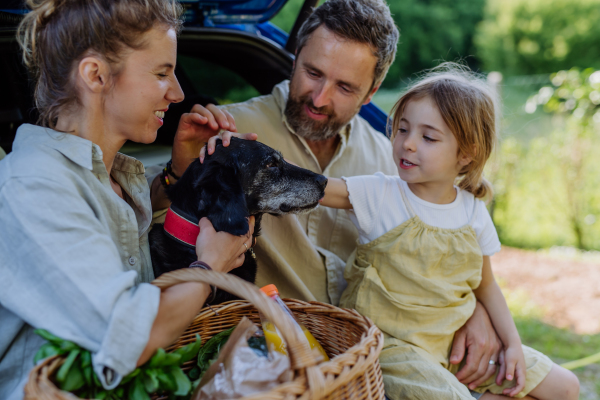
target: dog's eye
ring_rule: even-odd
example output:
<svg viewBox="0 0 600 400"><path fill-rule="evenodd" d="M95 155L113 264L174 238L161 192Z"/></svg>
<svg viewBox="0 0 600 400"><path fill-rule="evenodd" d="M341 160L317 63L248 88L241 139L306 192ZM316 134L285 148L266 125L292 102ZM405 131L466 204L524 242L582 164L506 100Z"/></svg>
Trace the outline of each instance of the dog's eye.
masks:
<svg viewBox="0 0 600 400"><path fill-rule="evenodd" d="M277 165L274 163L270 163L266 165L265 168L277 168Z"/></svg>

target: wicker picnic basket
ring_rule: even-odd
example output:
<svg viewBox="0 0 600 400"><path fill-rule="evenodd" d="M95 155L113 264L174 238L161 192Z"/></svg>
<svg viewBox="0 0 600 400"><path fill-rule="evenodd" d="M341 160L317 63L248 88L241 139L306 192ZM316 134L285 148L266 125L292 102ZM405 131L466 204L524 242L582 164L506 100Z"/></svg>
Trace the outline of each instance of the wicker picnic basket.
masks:
<svg viewBox="0 0 600 400"><path fill-rule="evenodd" d="M343 309L325 303L285 299L286 303L295 315L309 330L321 344L329 356L331 361L319 363L299 332L286 322L285 314L278 306L254 286L234 276L196 268L178 270L163 275L151 283L163 289L184 282L194 281L212 284L247 300L233 301L203 309L184 333L167 351L172 351L194 341L196 333L200 335L203 343L218 333L236 325L245 316L259 325L258 309L278 326L287 344L294 376L292 380L258 395L242 397L245 400L291 400L368 399L379 400L385 398L381 371L378 360L383 344L383 335L373 323L353 310ZM25 400L73 400L78 398L72 394L59 390L50 379L64 361L63 357L50 357L33 368L25 388ZM155 396L155 400L162 400L167 398Z"/></svg>

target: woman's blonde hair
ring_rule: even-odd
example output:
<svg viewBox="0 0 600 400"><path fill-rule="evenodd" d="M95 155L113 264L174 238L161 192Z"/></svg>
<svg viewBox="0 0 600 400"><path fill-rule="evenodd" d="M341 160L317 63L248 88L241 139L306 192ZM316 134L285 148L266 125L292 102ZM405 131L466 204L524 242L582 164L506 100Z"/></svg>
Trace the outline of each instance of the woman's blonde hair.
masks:
<svg viewBox="0 0 600 400"><path fill-rule="evenodd" d="M79 61L91 53L101 57L111 65L111 74L116 77L120 71L119 65L125 49L139 49L144 47L143 34L159 25L174 29L179 32L181 24L182 7L174 0L27 0L26 3L31 10L19 25L17 37L23 52L23 61L28 68L35 82L34 100L40 115L38 123L43 126L54 128L60 111L80 104L73 74Z"/></svg>
<svg viewBox="0 0 600 400"><path fill-rule="evenodd" d="M458 188L468 191L478 198L491 197L492 193L492 185L483 178L483 169L495 146L497 139L497 124L498 104L497 95L483 77L471 71L461 64L446 62L430 70L404 93L392 109L392 127L391 136L393 140L398 131L402 116L409 101L426 97L432 99L437 106L444 121L456 138L459 146L459 154L470 156L473 160L459 172Z"/></svg>

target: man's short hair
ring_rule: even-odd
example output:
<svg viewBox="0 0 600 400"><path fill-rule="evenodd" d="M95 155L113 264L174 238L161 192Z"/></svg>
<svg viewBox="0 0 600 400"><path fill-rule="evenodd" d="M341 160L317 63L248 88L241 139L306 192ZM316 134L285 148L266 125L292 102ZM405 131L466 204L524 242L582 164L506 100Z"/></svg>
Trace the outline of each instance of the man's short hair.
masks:
<svg viewBox="0 0 600 400"><path fill-rule="evenodd" d="M372 87L379 85L383 80L395 57L397 44L399 37L399 32L391 16L388 5L382 0L329 0L315 9L299 30L297 41L297 53L299 54L311 35L319 26L323 25L338 36L354 41L370 45L374 50L374 54L377 58L374 74L374 79Z"/></svg>

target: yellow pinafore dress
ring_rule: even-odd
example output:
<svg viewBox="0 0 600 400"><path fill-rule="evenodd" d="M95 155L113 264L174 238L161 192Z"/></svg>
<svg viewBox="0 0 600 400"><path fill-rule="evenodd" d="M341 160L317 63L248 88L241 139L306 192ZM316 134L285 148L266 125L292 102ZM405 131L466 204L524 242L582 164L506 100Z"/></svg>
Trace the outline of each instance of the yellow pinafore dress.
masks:
<svg viewBox="0 0 600 400"><path fill-rule="evenodd" d="M475 217L476 201L471 221L459 229L444 229L425 224L414 212L402 188L400 188L410 219L371 242L359 245L347 263L344 275L349 284L341 298L340 306L354 309L371 319L384 332L384 347L379 359L382 369L386 395L393 400L408 399L439 400L474 399L467 387L458 381L454 375L459 368L448 361L455 332L471 317L477 302L473 290L480 286L483 256L474 230L471 225ZM550 371L552 363L548 357L523 345L527 367L526 388L516 397L522 397L538 385ZM502 387L496 385L493 377L474 391L501 394L504 388L514 386L513 382L506 381Z"/></svg>

